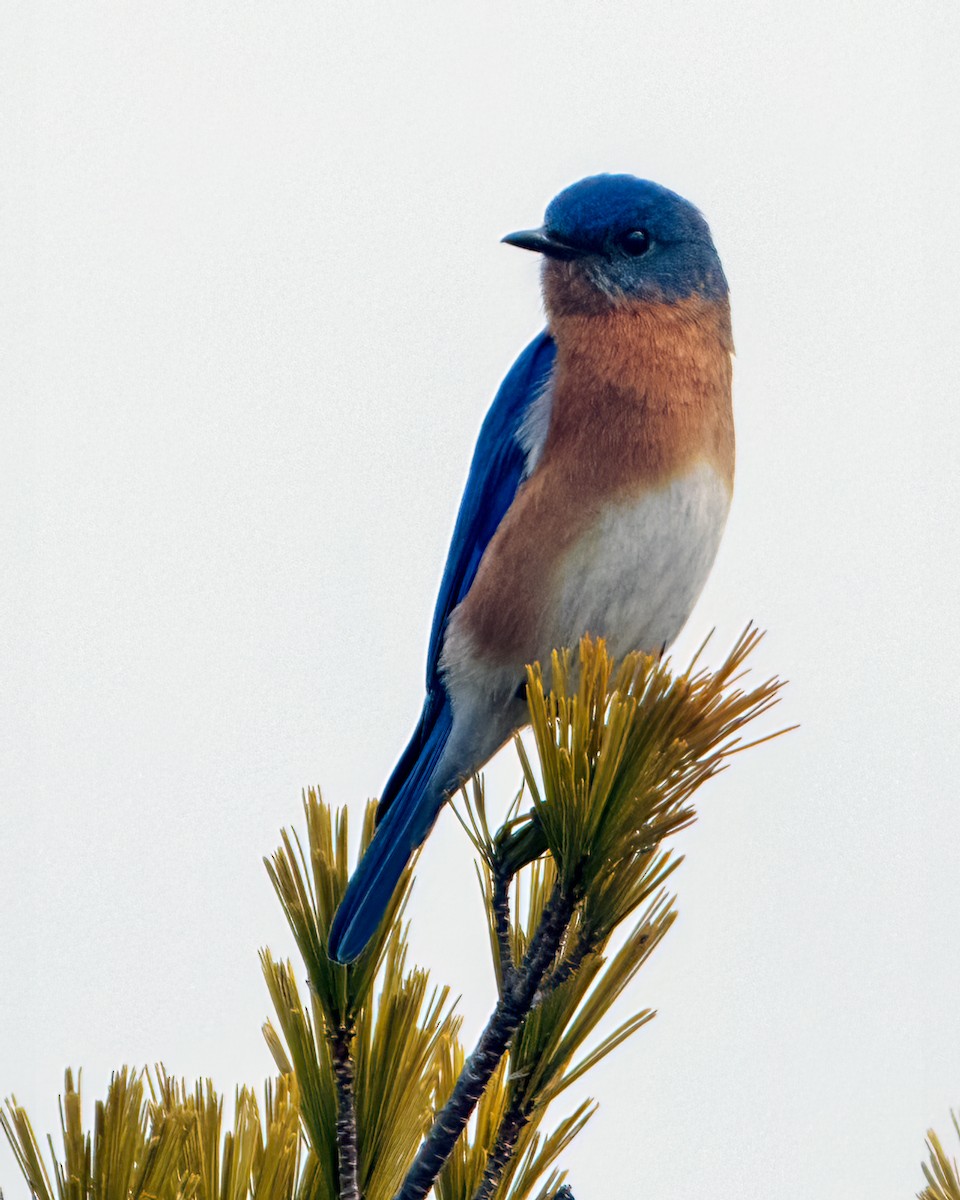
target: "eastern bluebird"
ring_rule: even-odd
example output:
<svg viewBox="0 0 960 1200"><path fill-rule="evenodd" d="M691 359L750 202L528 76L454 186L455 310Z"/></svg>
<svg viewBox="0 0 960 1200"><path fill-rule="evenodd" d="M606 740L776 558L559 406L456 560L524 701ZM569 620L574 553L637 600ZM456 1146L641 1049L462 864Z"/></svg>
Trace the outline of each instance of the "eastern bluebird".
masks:
<svg viewBox="0 0 960 1200"><path fill-rule="evenodd" d="M727 283L705 219L691 203L660 185L627 175L598 175L573 184L549 203L542 228L509 234L502 241L541 254L547 327L521 354L506 377L481 428L439 592L429 641L426 697L420 720L379 801L377 833L353 876L332 925L329 952L340 963L354 960L372 935L413 852L425 840L446 798L528 720L524 695L525 663L548 660L554 647L575 645L585 632L604 637L616 657L635 649L659 654L677 636L695 604L716 554L731 500L734 469L734 433L731 402L732 342Z"/></svg>

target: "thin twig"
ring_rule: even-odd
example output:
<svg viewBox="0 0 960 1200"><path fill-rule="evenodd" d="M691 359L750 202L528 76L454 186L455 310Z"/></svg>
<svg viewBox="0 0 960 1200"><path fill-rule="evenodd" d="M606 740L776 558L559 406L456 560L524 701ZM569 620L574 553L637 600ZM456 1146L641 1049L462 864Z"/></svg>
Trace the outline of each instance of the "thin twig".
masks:
<svg viewBox="0 0 960 1200"><path fill-rule="evenodd" d="M574 975L585 959L596 948L596 939L582 934L574 948L542 982L535 996L531 1008L537 1008L554 992Z"/></svg>
<svg viewBox="0 0 960 1200"><path fill-rule="evenodd" d="M351 1049L353 1030L340 1026L329 1033L333 1071L336 1085L338 1110L336 1126L339 1172L339 1200L360 1200L358 1172L357 1131L355 1104L355 1069Z"/></svg>
<svg viewBox="0 0 960 1200"><path fill-rule="evenodd" d="M500 1182L505 1168L514 1152L521 1133L528 1122L529 1116L522 1104L515 1101L504 1114L500 1122L493 1148L489 1154L483 1178L472 1200L490 1200Z"/></svg>
<svg viewBox="0 0 960 1200"><path fill-rule="evenodd" d="M513 877L498 866L492 868L493 884L491 909L493 913L495 937L499 961L500 987L501 996L513 986L516 972L510 936L509 886Z"/></svg>
<svg viewBox="0 0 960 1200"><path fill-rule="evenodd" d="M512 988L504 990L475 1048L467 1060L447 1103L435 1116L431 1130L422 1145L395 1200L424 1200L446 1161L515 1032L529 1011L534 997L546 970L555 957L572 914L573 901L563 894L558 884L547 906L522 964L515 974Z"/></svg>
<svg viewBox="0 0 960 1200"><path fill-rule="evenodd" d="M536 1009L554 992L565 983L577 972L588 955L597 949L599 940L594 934L582 934L574 948L543 981L535 996L531 1008ZM649 934L638 939L637 945L642 946L647 942Z"/></svg>

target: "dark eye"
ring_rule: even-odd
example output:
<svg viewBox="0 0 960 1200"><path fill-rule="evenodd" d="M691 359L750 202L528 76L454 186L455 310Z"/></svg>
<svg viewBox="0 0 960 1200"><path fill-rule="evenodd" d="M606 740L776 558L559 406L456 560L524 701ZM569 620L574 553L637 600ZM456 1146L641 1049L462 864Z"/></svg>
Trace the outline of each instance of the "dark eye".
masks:
<svg viewBox="0 0 960 1200"><path fill-rule="evenodd" d="M646 253L650 247L651 240L646 230L638 229L626 232L617 238L617 244L628 256L639 257Z"/></svg>

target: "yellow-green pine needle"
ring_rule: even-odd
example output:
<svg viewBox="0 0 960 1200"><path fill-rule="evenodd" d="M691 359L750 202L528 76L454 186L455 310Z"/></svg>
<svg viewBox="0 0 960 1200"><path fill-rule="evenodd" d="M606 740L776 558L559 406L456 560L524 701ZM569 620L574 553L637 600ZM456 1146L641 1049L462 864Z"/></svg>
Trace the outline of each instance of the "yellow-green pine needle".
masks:
<svg viewBox="0 0 960 1200"><path fill-rule="evenodd" d="M31 1196L39 1200L53 1200L52 1185L43 1162L38 1142L26 1111L19 1105L14 1095L5 1101L6 1112L0 1112L0 1124L10 1145L19 1168L30 1190ZM58 1177L58 1196L63 1194L61 1182Z"/></svg>
<svg viewBox="0 0 960 1200"><path fill-rule="evenodd" d="M355 1064L355 1105L358 1135L358 1179L365 1200L391 1200L430 1123L442 1045L456 1030L448 989L429 989L426 972L406 969L406 942L402 916L411 877L409 868L371 945L355 963L344 966L331 962L325 954L330 927L350 874L346 813L335 816L315 791L306 795L307 842L287 833L268 869L307 969L310 987L309 1006L302 1002L291 964L277 963L267 950L260 955L278 1026L266 1025L265 1035L279 1069L292 1068L299 1083L303 1121L311 1152L307 1167L324 1194L336 1195L338 1162L336 1134L337 1097L328 1037L347 1029ZM375 805L367 807L361 839L361 853L373 836Z"/></svg>
<svg viewBox="0 0 960 1200"><path fill-rule="evenodd" d="M928 1163L922 1163L922 1170L928 1185L918 1195L918 1200L960 1200L960 1179L956 1159L950 1158L941 1143L935 1131L931 1129L927 1134ZM952 1112L951 1116L956 1132L960 1137L960 1125L957 1114Z"/></svg>

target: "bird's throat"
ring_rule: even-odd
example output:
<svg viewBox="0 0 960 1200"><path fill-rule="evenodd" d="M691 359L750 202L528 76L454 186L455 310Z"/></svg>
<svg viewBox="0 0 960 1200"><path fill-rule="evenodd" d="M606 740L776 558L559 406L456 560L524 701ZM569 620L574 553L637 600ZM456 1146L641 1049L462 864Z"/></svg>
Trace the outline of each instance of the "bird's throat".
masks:
<svg viewBox="0 0 960 1200"><path fill-rule="evenodd" d="M544 468L554 456L565 462L579 460L593 480L604 480L604 490L613 493L665 482L700 459L710 463L732 489L734 453L730 316L727 303L693 297L674 303L637 303L596 314L551 315L550 330L559 348L553 377L550 422L541 461Z"/></svg>

